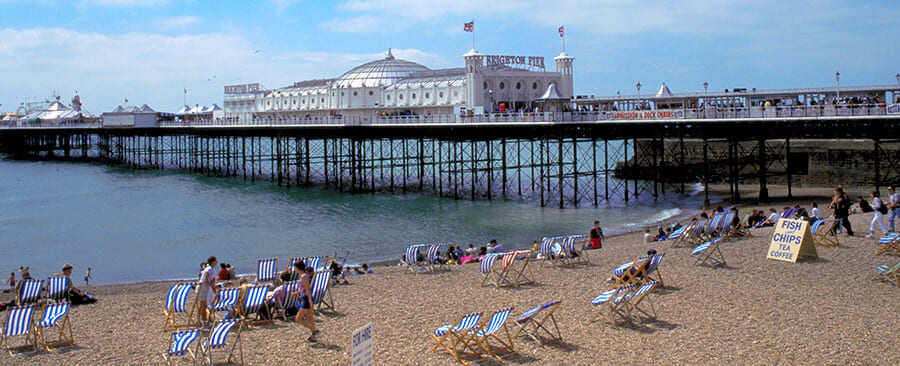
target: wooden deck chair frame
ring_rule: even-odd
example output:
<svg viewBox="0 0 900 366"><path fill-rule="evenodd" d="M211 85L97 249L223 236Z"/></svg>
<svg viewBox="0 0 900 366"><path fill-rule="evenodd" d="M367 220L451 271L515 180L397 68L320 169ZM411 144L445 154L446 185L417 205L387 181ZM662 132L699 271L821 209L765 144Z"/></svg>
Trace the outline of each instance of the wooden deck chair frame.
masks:
<svg viewBox="0 0 900 366"><path fill-rule="evenodd" d="M248 286L244 299L240 304L237 314L238 318L242 320L244 325L251 326L262 324L272 325L272 316L267 319L260 318L258 314L263 307L271 314L268 302L264 301L268 290L268 286L262 285Z"/></svg>
<svg viewBox="0 0 900 366"><path fill-rule="evenodd" d="M592 300L591 304L597 308L597 313L594 318L589 322L593 323L602 319L605 315L609 316L610 325L618 326L616 319L620 318L629 324L635 324L627 310L628 302L627 295L634 291L636 284L629 284L619 287L613 288L602 293Z"/></svg>
<svg viewBox="0 0 900 366"><path fill-rule="evenodd" d="M530 251L522 250L520 251L507 252L504 256L502 264L506 268L507 276L512 276L509 281L516 287L527 284L531 284L535 282L535 278L534 273L527 259L531 253ZM516 265L516 263L521 263L521 265Z"/></svg>
<svg viewBox="0 0 900 366"><path fill-rule="evenodd" d="M711 240L694 249L692 256L698 257L694 265L708 265L713 268L726 265L726 261L718 245L722 242L723 238L719 237ZM701 246L706 246L702 251L698 251Z"/></svg>
<svg viewBox="0 0 900 366"><path fill-rule="evenodd" d="M518 325L518 329L512 338L517 338L521 335L527 336L542 345L546 344L540 336L542 332L548 335L551 339L562 342L562 338L554 313L561 303L561 300L556 300L535 307L526 312L515 321ZM553 330L551 330L549 324L546 324L548 320L552 322Z"/></svg>
<svg viewBox="0 0 900 366"><path fill-rule="evenodd" d="M44 280L35 279L23 279L19 287L16 292L16 305L21 306L31 304L35 304L39 302L41 298Z"/></svg>
<svg viewBox="0 0 900 366"><path fill-rule="evenodd" d="M613 287L619 287L635 283L639 283L639 275L646 275L645 268L653 256L642 256L629 263L623 264L613 271L611 277L614 281Z"/></svg>
<svg viewBox="0 0 900 366"><path fill-rule="evenodd" d="M540 253L543 257L542 266L548 263L556 265L557 264L562 263L563 248L562 243L565 237L559 236L557 237L544 237L539 247Z"/></svg>
<svg viewBox="0 0 900 366"><path fill-rule="evenodd" d="M894 233L879 239L877 245L879 246L879 250L876 252L876 256L887 253L896 255L900 256L900 233Z"/></svg>
<svg viewBox="0 0 900 366"><path fill-rule="evenodd" d="M319 271L314 273L313 277L310 281L310 294L312 298L310 300L311 307L313 307L315 312L323 313L325 310L329 310L333 313L337 313L335 304L330 287L330 271L324 270L326 271Z"/></svg>
<svg viewBox="0 0 900 366"><path fill-rule="evenodd" d="M675 231L682 230L680 234L676 238L667 239L667 241L670 241L669 247L677 248L678 247L686 247L690 246L694 229L698 225L698 221L693 221L689 223L680 227Z"/></svg>
<svg viewBox="0 0 900 366"><path fill-rule="evenodd" d="M657 281L650 281L641 285L626 296L628 300L627 305L627 311L633 320L640 322L642 322L640 315L641 313L648 319L656 319L657 315L653 303L648 296L660 283ZM644 306L643 308L641 305L645 300L650 310L648 312Z"/></svg>
<svg viewBox="0 0 900 366"><path fill-rule="evenodd" d="M283 321L289 321L287 314L288 310L295 308L301 295L299 292L296 296L291 296L291 293L298 292L301 286L300 281L292 281L282 284L283 288L281 295L275 299L274 304L275 312L282 317Z"/></svg>
<svg viewBox="0 0 900 366"><path fill-rule="evenodd" d="M502 270L502 265L496 265L498 260L502 261L504 254L498 253L489 253L484 256L479 264L481 273L483 277L480 286L492 285L498 288L513 285L509 280L507 271Z"/></svg>
<svg viewBox="0 0 900 366"><path fill-rule="evenodd" d="M873 280L879 280L892 283L900 287L900 262L898 262L892 267L882 265L875 267L876 274L873 278Z"/></svg>
<svg viewBox="0 0 900 366"><path fill-rule="evenodd" d="M433 244L429 246L425 256L426 262L430 267L432 271L450 271L451 267L447 263L447 258L439 259L439 254L442 249L446 251L449 247L449 244L445 244Z"/></svg>
<svg viewBox="0 0 900 366"><path fill-rule="evenodd" d="M198 364L197 356L190 346L192 344L198 339L200 338L200 329L189 329L185 330L173 332L171 337L172 341L167 351L162 353L162 355L167 365L171 366L174 359L176 357L190 356L193 364ZM197 346L193 348L200 348Z"/></svg>
<svg viewBox="0 0 900 366"><path fill-rule="evenodd" d="M476 328L469 331L469 336L466 341L468 349L475 348L473 344L491 356L499 360L502 360L501 352L507 352L511 354L516 354L514 347L513 338L507 325L513 307L508 307L496 311ZM501 330L503 332L498 334Z"/></svg>
<svg viewBox="0 0 900 366"><path fill-rule="evenodd" d="M810 227L813 235L813 240L815 244L822 245L829 248L839 247L840 245L835 229L835 224L840 222L840 220L834 219L822 219L814 221Z"/></svg>
<svg viewBox="0 0 900 366"><path fill-rule="evenodd" d="M70 320L68 314L70 307L70 302L58 302L45 306L40 320L34 323L35 340L39 342L48 352L53 347L71 346L74 342L74 337ZM50 327L57 330L55 339L48 339L53 332L49 332ZM45 334L46 329L50 334Z"/></svg>
<svg viewBox="0 0 900 366"><path fill-rule="evenodd" d="M244 361L243 356L241 334L242 327L239 319L228 319L226 320L220 320L213 324L206 339L200 345L200 352L207 364L213 365L212 356L213 350L224 348L228 353L226 361L230 364L236 356L240 360L239 364L243 365ZM229 338L232 339L231 343L227 342ZM237 349L237 355L234 354Z"/></svg>
<svg viewBox="0 0 900 366"><path fill-rule="evenodd" d="M198 299L199 291L192 295L190 294L196 285L196 283L177 283L168 290L164 305L164 314L165 318L163 327L163 331L169 331L197 327L200 325L199 303ZM192 305L187 303L193 299Z"/></svg>
<svg viewBox="0 0 900 366"><path fill-rule="evenodd" d="M209 308L209 320L214 321L219 317L215 314L219 312L226 312L232 316L237 316L236 305L237 307L238 300L240 293L240 288L225 288L217 290L215 301Z"/></svg>
<svg viewBox="0 0 900 366"><path fill-rule="evenodd" d="M427 271L429 267L419 262L418 258L420 250L428 246L425 244L415 244L407 247L404 257L407 266L406 270L414 274L418 274L422 272ZM424 254L423 257L424 260Z"/></svg>
<svg viewBox="0 0 900 366"><path fill-rule="evenodd" d="M47 302L69 301L68 297L69 278L65 276L51 276L46 281L47 286L46 295Z"/></svg>
<svg viewBox="0 0 900 366"><path fill-rule="evenodd" d="M684 236L686 242L688 246L693 246L703 242L705 235L705 230L709 223L709 219L701 219L694 223L692 229L687 233L688 235Z"/></svg>
<svg viewBox="0 0 900 366"><path fill-rule="evenodd" d="M271 282L275 281L278 275L277 258L271 258L267 259L262 259L258 260L257 267L257 276L255 282L258 283L267 282Z"/></svg>
<svg viewBox="0 0 900 366"><path fill-rule="evenodd" d="M6 309L7 314L6 321L0 331L0 342L11 356L15 355L12 350L10 339L12 337L24 336L24 344L18 348L31 347L31 351L19 353L26 354L34 354L37 350L37 346L33 329L33 316L35 305L33 304L13 307Z"/></svg>
<svg viewBox="0 0 900 366"><path fill-rule="evenodd" d="M590 264L590 260L588 255L589 251L585 250L585 246L589 241L588 236L584 235L570 235L565 238L563 246L569 257L568 260L569 264Z"/></svg>
<svg viewBox="0 0 900 366"><path fill-rule="evenodd" d="M447 352L451 355L459 362L465 364L464 358L480 355L479 349L467 343L470 331L477 328L483 313L478 312L461 315L454 324L446 325L438 328L429 334L437 341L435 345L431 350L432 354L440 349ZM469 355L463 354L467 350L469 351Z"/></svg>

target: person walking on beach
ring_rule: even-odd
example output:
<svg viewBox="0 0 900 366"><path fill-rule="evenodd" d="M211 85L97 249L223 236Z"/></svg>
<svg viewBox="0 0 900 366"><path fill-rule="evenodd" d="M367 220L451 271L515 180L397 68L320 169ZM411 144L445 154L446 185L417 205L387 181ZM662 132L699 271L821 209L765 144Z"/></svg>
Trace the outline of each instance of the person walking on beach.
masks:
<svg viewBox="0 0 900 366"><path fill-rule="evenodd" d="M895 232L895 228L894 219L900 216L900 193L895 192L894 186L888 186L887 190L889 197L889 201L888 208L890 212L890 215L888 219L889 223L889 232Z"/></svg>
<svg viewBox="0 0 900 366"><path fill-rule="evenodd" d="M86 270L84 278L85 284L87 287L89 284L89 280L92 279L91 273L92 271L91 267L87 267L89 268Z"/></svg>
<svg viewBox="0 0 900 366"><path fill-rule="evenodd" d="M597 249L602 248L602 240L604 236L599 220L594 221L594 226L591 230L589 235L591 243L590 249Z"/></svg>
<svg viewBox="0 0 900 366"><path fill-rule="evenodd" d="M301 296L299 301L300 308L295 318L295 322L309 329L311 333L310 337L306 341L315 343L321 332L314 324L313 313L311 306L310 274L312 273L312 269L306 267L304 261L294 261L294 270L301 272L300 281L301 287L297 292L291 293L292 297L299 294Z"/></svg>
<svg viewBox="0 0 900 366"><path fill-rule="evenodd" d="M843 227L847 229L847 236L854 236L849 218L849 212L851 204L849 198L845 193L842 187L838 186L834 191L835 195L831 204L830 207L834 209L835 218L839 220Z"/></svg>
<svg viewBox="0 0 900 366"><path fill-rule="evenodd" d="M13 292L16 286L16 281L15 272L11 272L11 274L9 278L8 279L7 283L9 287L9 289L7 292Z"/></svg>
<svg viewBox="0 0 900 366"><path fill-rule="evenodd" d="M875 228L876 222L882 231L883 235L886 235L888 231L884 223L884 216L887 212L887 207L880 198L880 194L878 191L874 191L871 193L872 197L872 207L874 211L874 216L870 224L870 234L865 237L870 238L874 238L875 234Z"/></svg>
<svg viewBox="0 0 900 366"><path fill-rule="evenodd" d="M215 284L215 269L218 263L216 256L210 256L206 263L207 265L201 273L199 286L200 286L198 295L199 301L199 309L201 321L201 325L204 327L210 327L208 316L208 304L213 304L217 294Z"/></svg>

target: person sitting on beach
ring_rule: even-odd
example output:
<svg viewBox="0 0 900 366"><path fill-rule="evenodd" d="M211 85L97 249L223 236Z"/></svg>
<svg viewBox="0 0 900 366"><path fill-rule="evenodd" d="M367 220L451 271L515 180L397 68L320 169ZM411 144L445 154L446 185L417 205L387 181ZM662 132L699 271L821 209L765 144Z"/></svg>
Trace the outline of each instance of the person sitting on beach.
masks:
<svg viewBox="0 0 900 366"><path fill-rule="evenodd" d="M473 244L469 244L469 248L467 249L466 250L466 255L468 256L475 257L477 254L477 249L474 248Z"/></svg>
<svg viewBox="0 0 900 366"><path fill-rule="evenodd" d="M637 267L636 269L634 265L629 268L627 272L624 273L621 280L627 283L636 275L643 280L643 274L649 270L650 266L650 260L646 260L646 261L643 267L645 269L641 272ZM647 251L647 256L652 256L657 254L657 252L654 248Z"/></svg>
<svg viewBox="0 0 900 366"><path fill-rule="evenodd" d="M658 234L655 238L652 234L651 235L649 229L645 229L645 233L643 235L643 242L645 243L649 243L653 241L658 241L659 236ZM661 226L659 229L661 230Z"/></svg>
<svg viewBox="0 0 900 366"><path fill-rule="evenodd" d="M69 264L65 264L62 268L62 272L55 275L58 276L62 276L67 279L66 284L68 293L68 297L72 305L76 305L90 303L94 302L92 297L87 295L82 291L73 285L70 276L73 270L73 266Z"/></svg>
<svg viewBox="0 0 900 366"><path fill-rule="evenodd" d="M282 284L278 286L272 291L267 292L266 297L265 295L265 300L271 304L274 304L277 299L283 298L284 295L285 283L290 281L290 271L284 271L279 275Z"/></svg>
<svg viewBox="0 0 900 366"><path fill-rule="evenodd" d="M345 284L349 283L344 274L344 270L342 265L338 264L336 260L332 259L331 263L329 268L330 268L332 274L331 278L334 284L338 284L341 280Z"/></svg>
<svg viewBox="0 0 900 366"><path fill-rule="evenodd" d="M218 281L223 281L228 280L229 274L228 275L227 265L226 263L222 263L216 279Z"/></svg>
<svg viewBox="0 0 900 366"><path fill-rule="evenodd" d="M851 213L864 213L873 212L874 210L871 206L868 201L863 198L862 196L858 196L857 198L858 200Z"/></svg>
<svg viewBox="0 0 900 366"><path fill-rule="evenodd" d="M810 218L814 220L822 219L822 215L818 207L816 202L811 202L811 207Z"/></svg>
<svg viewBox="0 0 900 366"><path fill-rule="evenodd" d="M489 244L490 246L489 252L492 253L505 253L505 250L502 245L498 243L496 239L492 239Z"/></svg>
<svg viewBox="0 0 900 366"><path fill-rule="evenodd" d="M659 227L656 236L653 237L653 241L660 241L665 240L666 236L664 231L662 227ZM645 237L650 234L649 233L649 229L648 228L646 234L645 232ZM645 243L647 242L645 239Z"/></svg>
<svg viewBox="0 0 900 366"><path fill-rule="evenodd" d="M359 275L369 274L373 274L376 273L372 269L368 267L367 263L363 263L361 267L356 269L356 274Z"/></svg>
<svg viewBox="0 0 900 366"><path fill-rule="evenodd" d="M770 213L768 217L764 220L761 226L774 226L777 222L780 217L777 212L775 208L770 208Z"/></svg>

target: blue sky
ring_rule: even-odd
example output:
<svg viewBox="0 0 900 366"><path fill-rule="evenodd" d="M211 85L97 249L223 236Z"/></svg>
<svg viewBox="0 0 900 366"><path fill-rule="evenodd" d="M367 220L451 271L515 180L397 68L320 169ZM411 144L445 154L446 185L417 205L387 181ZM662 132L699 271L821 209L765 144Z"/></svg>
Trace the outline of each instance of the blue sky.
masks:
<svg viewBox="0 0 900 366"><path fill-rule="evenodd" d="M67 101L77 89L88 111L99 114L129 99L130 104L148 104L159 110L174 111L182 106L183 88L188 88L187 104L221 104L224 85L258 82L267 88L283 87L299 80L336 77L356 65L381 57L387 48L393 48L395 56L435 68L462 66L461 55L471 49L471 34L462 32L463 22L475 19L477 49L484 54L543 56L552 72L551 59L562 51L557 28L565 24L567 52L575 58L575 94L611 95L636 93L635 83L641 81L643 93L654 92L663 81L676 93L702 91L702 82L709 81L711 91L741 87L761 89L834 86L834 71L841 71L841 85L877 85L897 83L894 77L900 70L900 1L736 1L492 0L349 0L329 1L293 0L231 1L118 0L0 0L0 73L4 81L0 93L0 111L14 111L20 102L44 99L55 91Z"/></svg>

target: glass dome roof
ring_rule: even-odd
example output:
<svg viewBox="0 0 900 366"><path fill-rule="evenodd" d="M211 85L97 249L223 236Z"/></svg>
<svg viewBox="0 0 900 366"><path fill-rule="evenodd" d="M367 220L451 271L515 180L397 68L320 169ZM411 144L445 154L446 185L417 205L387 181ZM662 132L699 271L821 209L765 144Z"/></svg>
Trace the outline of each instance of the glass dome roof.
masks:
<svg viewBox="0 0 900 366"><path fill-rule="evenodd" d="M409 77L413 72L429 71L428 67L409 61L395 59L389 48L385 58L363 64L352 69L341 76L336 80L335 85L339 87L351 88L387 86L397 81Z"/></svg>

